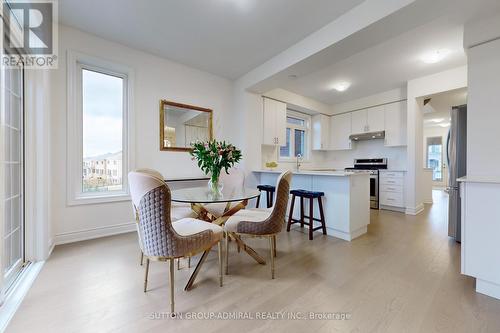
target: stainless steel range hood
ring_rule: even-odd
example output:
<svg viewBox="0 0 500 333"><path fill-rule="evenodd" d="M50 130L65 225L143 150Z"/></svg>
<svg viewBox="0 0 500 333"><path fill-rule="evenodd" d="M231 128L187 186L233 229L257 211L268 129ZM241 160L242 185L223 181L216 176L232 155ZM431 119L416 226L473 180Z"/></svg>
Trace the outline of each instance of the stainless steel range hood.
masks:
<svg viewBox="0 0 500 333"><path fill-rule="evenodd" d="M385 137L385 131L378 131L376 132L370 132L357 134L353 134L349 136L350 140L355 141L369 140L384 139Z"/></svg>

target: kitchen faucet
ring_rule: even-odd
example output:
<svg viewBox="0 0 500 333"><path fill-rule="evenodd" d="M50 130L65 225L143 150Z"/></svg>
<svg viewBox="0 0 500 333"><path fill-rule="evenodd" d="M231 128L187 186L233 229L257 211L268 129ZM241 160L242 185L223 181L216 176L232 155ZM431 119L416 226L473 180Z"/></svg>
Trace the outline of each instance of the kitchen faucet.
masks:
<svg viewBox="0 0 500 333"><path fill-rule="evenodd" d="M302 155L300 154L299 153L296 157L296 164L297 172L300 171L300 167L301 165L300 160L302 159Z"/></svg>

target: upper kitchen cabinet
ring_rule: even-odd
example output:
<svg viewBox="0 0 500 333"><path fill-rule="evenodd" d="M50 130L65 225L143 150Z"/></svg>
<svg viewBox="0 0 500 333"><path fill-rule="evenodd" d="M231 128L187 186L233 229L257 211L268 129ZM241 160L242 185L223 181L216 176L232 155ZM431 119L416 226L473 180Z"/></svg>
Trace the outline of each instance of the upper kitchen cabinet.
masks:
<svg viewBox="0 0 500 333"><path fill-rule="evenodd" d="M367 109L363 110L352 112L352 130L350 134L357 134L367 132Z"/></svg>
<svg viewBox="0 0 500 333"><path fill-rule="evenodd" d="M385 105L385 146L406 146L406 136L407 120L406 111L407 107L406 105L406 101L397 102Z"/></svg>
<svg viewBox="0 0 500 333"><path fill-rule="evenodd" d="M312 117L312 150L330 150L330 117L322 114L319 114Z"/></svg>
<svg viewBox="0 0 500 333"><path fill-rule="evenodd" d="M351 141L349 137L351 133L352 117L352 113L343 113L345 114L335 115L330 118L330 150L347 150L351 149Z"/></svg>
<svg viewBox="0 0 500 333"><path fill-rule="evenodd" d="M368 108L363 110L352 112L352 130L351 134L358 134L362 133L382 131L384 130L384 126L385 110L383 106L375 106L377 107Z"/></svg>
<svg viewBox="0 0 500 333"><path fill-rule="evenodd" d="M286 145L286 115L287 107L286 103L285 103L267 98L263 98L263 139L262 144L267 145L276 145L281 146Z"/></svg>

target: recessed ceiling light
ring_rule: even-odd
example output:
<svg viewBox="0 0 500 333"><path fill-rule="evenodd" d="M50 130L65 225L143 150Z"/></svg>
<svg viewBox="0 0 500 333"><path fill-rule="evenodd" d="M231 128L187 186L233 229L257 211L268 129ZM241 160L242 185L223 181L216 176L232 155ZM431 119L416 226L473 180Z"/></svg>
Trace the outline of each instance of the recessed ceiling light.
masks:
<svg viewBox="0 0 500 333"><path fill-rule="evenodd" d="M243 11L246 11L252 8L254 4L254 0L221 0L221 1L229 3L233 5L239 9Z"/></svg>
<svg viewBox="0 0 500 333"><path fill-rule="evenodd" d="M450 125L450 123L443 123L438 125L441 127L449 127Z"/></svg>
<svg viewBox="0 0 500 333"><path fill-rule="evenodd" d="M332 85L332 88L340 92L346 91L350 86L351 84L349 82L343 81L342 82L338 82Z"/></svg>
<svg viewBox="0 0 500 333"><path fill-rule="evenodd" d="M441 50L437 50L431 51L422 55L421 58L422 61L427 64L433 64L439 62L448 56L451 52L450 50L446 49L439 49Z"/></svg>
<svg viewBox="0 0 500 333"><path fill-rule="evenodd" d="M435 119L431 119L428 121L435 123L439 123L445 120L444 118L433 118Z"/></svg>

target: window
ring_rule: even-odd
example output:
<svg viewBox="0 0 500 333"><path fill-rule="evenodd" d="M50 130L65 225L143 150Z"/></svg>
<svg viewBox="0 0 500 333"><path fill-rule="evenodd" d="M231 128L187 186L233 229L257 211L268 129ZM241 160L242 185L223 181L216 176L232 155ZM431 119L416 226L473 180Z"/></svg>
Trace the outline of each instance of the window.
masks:
<svg viewBox="0 0 500 333"><path fill-rule="evenodd" d="M309 142L310 116L305 114L289 110L287 110L287 117L286 140L286 145L279 148L279 154L280 160L293 159L300 154L303 159L307 159L309 154Z"/></svg>
<svg viewBox="0 0 500 333"><path fill-rule="evenodd" d="M443 156L443 152L442 137L428 137L427 140L427 167L433 169L433 181L441 182L443 179L443 162L442 158Z"/></svg>
<svg viewBox="0 0 500 333"><path fill-rule="evenodd" d="M82 124L83 128L82 137L83 152L82 156L84 163L82 182L82 193L123 191L122 153L123 149L123 115L124 111L123 104L125 78L107 74L81 67L82 80ZM98 174L86 172L85 164L97 162L102 168ZM109 161L118 162L116 167L117 177L111 176L111 167Z"/></svg>
<svg viewBox="0 0 500 333"><path fill-rule="evenodd" d="M11 287L22 268L25 261L25 244L24 240L25 226L25 161L24 156L25 152L24 85L24 69L21 63L14 67L0 69L0 101L2 105L0 109L0 139L2 154L0 154L0 168L4 178L0 180L0 196L2 203L0 213L0 226L3 230L1 258L0 262L3 276L3 281L5 290ZM6 50L4 54L13 54Z"/></svg>
<svg viewBox="0 0 500 333"><path fill-rule="evenodd" d="M133 119L131 115L131 71L120 66L71 52L68 56L68 61L71 65L68 69L68 111L69 138L68 145L68 203L73 204L124 200L128 197L127 174L132 163L128 152L134 151L130 148L131 136L129 119Z"/></svg>

